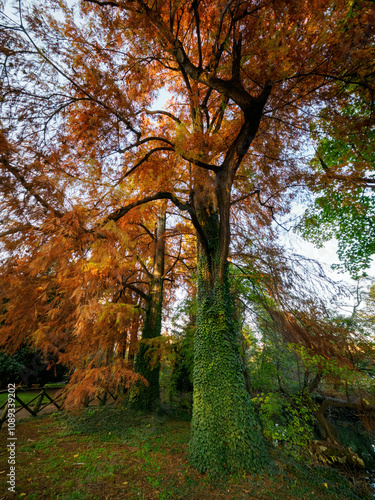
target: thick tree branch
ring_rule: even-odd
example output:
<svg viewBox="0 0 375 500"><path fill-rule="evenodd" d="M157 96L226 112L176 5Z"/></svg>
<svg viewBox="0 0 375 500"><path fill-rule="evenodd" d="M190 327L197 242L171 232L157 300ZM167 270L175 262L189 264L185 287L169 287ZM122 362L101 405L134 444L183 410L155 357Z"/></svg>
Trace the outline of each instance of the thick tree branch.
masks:
<svg viewBox="0 0 375 500"><path fill-rule="evenodd" d="M216 165L208 164L204 162L194 158L185 153L179 152L177 153L185 160L201 168L215 172L219 172L221 169L221 167Z"/></svg>
<svg viewBox="0 0 375 500"><path fill-rule="evenodd" d="M253 104L244 111L244 122L237 136L229 148L219 171L216 172L216 193L220 214L220 256L221 261L220 272L223 275L228 256L230 239L230 195L235 175L255 136L258 130L263 110L264 107L271 92L272 86L271 82L267 82L262 92L257 100L253 100Z"/></svg>
<svg viewBox="0 0 375 500"><path fill-rule="evenodd" d="M228 0L227 4L224 7L220 15L219 25L215 41L214 47L216 47L216 52L220 50L219 47L219 41L222 31L223 24L225 15L230 7L234 2L236 0Z"/></svg>
<svg viewBox="0 0 375 500"><path fill-rule="evenodd" d="M225 111L227 107L229 99L227 96L223 96L221 105L217 112L213 118L212 122L212 126L215 125L215 128L213 132L216 133L220 130L223 118L224 118ZM215 124L216 121L216 126Z"/></svg>
<svg viewBox="0 0 375 500"><path fill-rule="evenodd" d="M124 153L128 151L133 148L137 147L148 142L153 141L159 141L164 142L174 148L174 144L172 142L165 138L156 136L151 136L144 139L138 141L125 148L119 148L117 151L120 153Z"/></svg>
<svg viewBox="0 0 375 500"><path fill-rule="evenodd" d="M232 80L235 81L240 81L241 58L242 41L242 37L240 37L238 41L233 40L232 59Z"/></svg>
<svg viewBox="0 0 375 500"><path fill-rule="evenodd" d="M154 195L146 197L131 203L124 207L122 207L111 214L104 219L103 224L105 224L110 221L117 221L123 217L134 208L148 203L152 201L163 199L167 199L171 200L174 205L182 211L187 211L196 230L202 244L204 248L208 251L208 242L205 234L198 220L197 216L193 207L189 204L181 202L173 193L167 192L159 192Z"/></svg>
<svg viewBox="0 0 375 500"><path fill-rule="evenodd" d="M104 224L112 220L117 221L121 218L125 216L129 211L136 207L149 203L149 202L164 199L168 199L172 201L180 210L189 212L194 209L190 205L182 202L172 193L168 192L160 192L153 195L149 196L128 204L127 206L119 208L105 219L103 222Z"/></svg>
<svg viewBox="0 0 375 500"><path fill-rule="evenodd" d="M120 7L120 3L112 1L108 1L90 0L84 0L87 2L96 4L100 6L105 6Z"/></svg>
<svg viewBox="0 0 375 500"><path fill-rule="evenodd" d="M250 108L253 104L255 100L244 88L239 81L225 80L219 78L211 75L205 71L198 68L190 61L180 41L176 41L172 50L174 56L179 64L192 79L207 86L212 88L221 94L225 95L231 99L243 110Z"/></svg>
<svg viewBox="0 0 375 500"><path fill-rule="evenodd" d="M355 402L351 402L343 400L337 398L321 396L316 396L314 399L321 402L321 405L318 411L323 413L326 407L331 406L341 408L360 409L361 407L367 410L375 411L375 407L370 404L366 403L362 400Z"/></svg>
<svg viewBox="0 0 375 500"><path fill-rule="evenodd" d="M308 392L311 393L317 388L322 378L323 373L320 370L316 375L313 380L311 380L308 386Z"/></svg>
<svg viewBox="0 0 375 500"><path fill-rule="evenodd" d="M124 149L117 150L122 153L147 142L154 141L160 141L166 143L172 147L163 147L155 148L146 154L144 158L123 175L118 182L120 182L129 175L141 164L148 159L151 154L156 151L163 150L174 151L185 160L194 164L195 165L207 170L218 172L221 168L221 167L203 162L191 156L186 152L179 151L177 147L173 143L167 139L159 137L154 136L146 138L131 145Z"/></svg>
<svg viewBox="0 0 375 500"><path fill-rule="evenodd" d="M238 79L224 80L212 75L201 67L196 67L190 60L184 49L183 44L173 33L164 22L159 13L154 10L144 1L140 1L141 8L143 12L154 26L159 34L162 38L166 49L175 59L179 65L188 89L191 93L191 87L188 80L188 77L211 88L233 100L244 112L248 112L252 108L253 104L261 104L264 100L263 91L258 97L253 97L247 92ZM222 27L225 14L233 2L233 0L229 0L221 14L219 31L217 41L218 41ZM130 0L126 3L117 4L115 1L114 6L132 10L140 10L134 7L134 2ZM101 2L94 0L84 0L92 3L101 4Z"/></svg>
<svg viewBox="0 0 375 500"><path fill-rule="evenodd" d="M182 124L181 120L175 116L171 113L163 110L153 110L141 109L141 110L136 113L136 114L140 114L142 112L146 113L148 115L162 115L167 116L179 124Z"/></svg>
<svg viewBox="0 0 375 500"><path fill-rule="evenodd" d="M140 223L138 225L148 234L153 241L155 240L155 236L144 224Z"/></svg>
<svg viewBox="0 0 375 500"><path fill-rule="evenodd" d="M165 272L164 277L166 276L173 270L177 263L178 262L180 261L182 246L182 238L180 238L179 247L178 256L176 257L174 262L171 266L167 272Z"/></svg>
<svg viewBox="0 0 375 500"><path fill-rule="evenodd" d="M123 287L126 288L128 288L136 293L142 298L146 301L149 299L148 295L140 289L134 285L132 284L127 284Z"/></svg>
<svg viewBox="0 0 375 500"><path fill-rule="evenodd" d="M122 176L121 177L117 182L117 184L118 184L131 174L141 165L148 160L153 153L160 151L174 151L174 149L170 147L158 147L160 148L155 148L148 152L144 157Z"/></svg>

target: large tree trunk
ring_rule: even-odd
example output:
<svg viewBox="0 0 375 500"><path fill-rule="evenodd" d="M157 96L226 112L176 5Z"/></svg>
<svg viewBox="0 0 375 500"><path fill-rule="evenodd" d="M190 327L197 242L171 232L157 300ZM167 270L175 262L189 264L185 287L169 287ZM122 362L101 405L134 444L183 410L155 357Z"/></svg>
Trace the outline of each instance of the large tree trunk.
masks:
<svg viewBox="0 0 375 500"><path fill-rule="evenodd" d="M250 470L258 469L266 462L266 455L260 428L246 386L244 375L244 369L239 350L239 323L235 308L235 299L230 289L227 263L224 270L220 269L222 258L219 251L220 241L219 219L216 212L207 217L207 213L199 219L207 238L206 249L198 243L198 302L197 325L194 348L194 399L190 446L191 463L201 472L209 471L217 474L221 474L241 469Z"/></svg>
<svg viewBox="0 0 375 500"><path fill-rule="evenodd" d="M149 385L138 384L131 397L132 406L143 411L152 411L158 406L160 397L159 377L160 371L160 365L158 361L154 366L150 365L151 360L148 354L149 347L148 340L159 337L161 334L164 272L165 236L165 230L166 212L165 208L159 213L155 241L154 266L150 287L150 291L147 300L145 316L142 334L142 339L140 343L138 352L135 359L135 371L143 376L147 381Z"/></svg>

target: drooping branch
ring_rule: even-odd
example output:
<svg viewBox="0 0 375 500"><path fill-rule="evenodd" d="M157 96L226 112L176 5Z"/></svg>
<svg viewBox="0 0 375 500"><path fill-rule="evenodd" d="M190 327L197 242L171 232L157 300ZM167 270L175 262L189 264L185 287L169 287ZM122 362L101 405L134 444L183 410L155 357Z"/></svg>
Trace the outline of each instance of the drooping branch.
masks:
<svg viewBox="0 0 375 500"><path fill-rule="evenodd" d="M58 210L50 205L47 201L38 194L31 183L29 183L17 168L11 165L7 159L2 159L1 161L5 166L8 171L12 173L12 174L23 187L26 191L30 193L37 202L47 210L52 213L56 216L60 218L63 216L63 213Z"/></svg>
<svg viewBox="0 0 375 500"><path fill-rule="evenodd" d="M47 62L55 71L68 81L69 81L72 86L82 94L98 105L112 114L121 122L125 124L125 126L140 139L141 133L133 127L129 120L122 115L113 107L99 99L79 85L75 79L68 74L46 55L45 51L41 50L32 38L23 24L22 18L21 16L20 25L20 29L43 60ZM119 7L121 5L114 2L106 2L107 5ZM105 3L98 2L93 2L103 6ZM21 9L20 11L20 17L21 15Z"/></svg>
<svg viewBox="0 0 375 500"><path fill-rule="evenodd" d="M11 235L16 234L20 232L26 232L30 230L31 229L38 230L38 228L30 224L26 224L24 225L20 225L18 226L2 232L0 234L0 238L2 238Z"/></svg>

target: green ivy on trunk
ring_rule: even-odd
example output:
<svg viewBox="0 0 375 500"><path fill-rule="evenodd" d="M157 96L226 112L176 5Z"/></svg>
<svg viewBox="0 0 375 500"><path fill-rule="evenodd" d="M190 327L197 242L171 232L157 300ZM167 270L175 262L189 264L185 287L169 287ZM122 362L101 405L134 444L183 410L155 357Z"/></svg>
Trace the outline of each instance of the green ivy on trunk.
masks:
<svg viewBox="0 0 375 500"><path fill-rule="evenodd" d="M228 268L224 274L224 279L220 280L215 272L219 263L218 251L213 252L208 260L204 252L200 250L198 265L198 298L197 327L194 346L194 398L190 445L190 458L192 465L202 472L208 471L214 474L231 473L240 470L255 470L265 465L267 456L258 420L245 383L243 364L240 357L238 341L239 323L237 317L234 298L229 289Z"/></svg>

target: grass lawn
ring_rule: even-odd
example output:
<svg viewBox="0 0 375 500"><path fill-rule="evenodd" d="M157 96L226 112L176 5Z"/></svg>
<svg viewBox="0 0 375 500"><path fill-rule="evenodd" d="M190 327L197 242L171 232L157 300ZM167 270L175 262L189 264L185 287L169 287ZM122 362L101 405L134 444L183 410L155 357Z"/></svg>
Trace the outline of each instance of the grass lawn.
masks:
<svg viewBox="0 0 375 500"><path fill-rule="evenodd" d="M79 417L68 416L61 413L21 421L16 424L16 495L7 491L6 476L9 472L6 427L0 431L0 479L2 499L15 498L28 500L51 499L74 500L137 499L157 500L172 499L201 500L238 499L336 499L340 500L362 498L359 488L355 491L344 478L331 469L309 465L288 458L275 449L270 450L273 459L269 469L252 475L245 473L216 480L200 474L190 467L187 458L187 451L190 423L183 419L173 419L132 414L124 410L107 407L100 409L88 409Z"/></svg>
<svg viewBox="0 0 375 500"><path fill-rule="evenodd" d="M35 398L42 390L41 388L41 390L33 392L17 392L17 396L24 402L27 404ZM8 398L8 394L7 393L3 393L1 394L0 395L0 407L6 402ZM44 396L42 404L49 402L50 402L50 400ZM22 406L21 405L16 399L15 403L17 407ZM36 404L37 400L38 399L35 399L32 404L32 406Z"/></svg>

